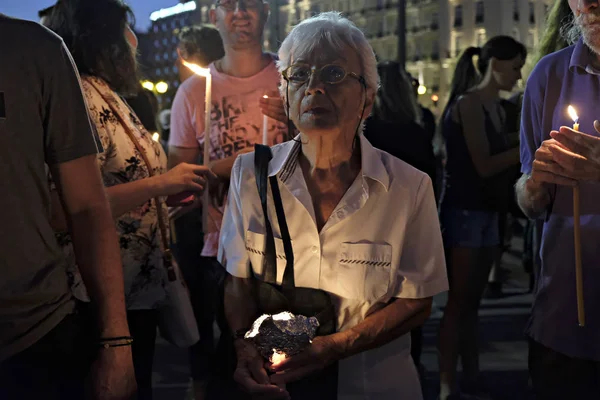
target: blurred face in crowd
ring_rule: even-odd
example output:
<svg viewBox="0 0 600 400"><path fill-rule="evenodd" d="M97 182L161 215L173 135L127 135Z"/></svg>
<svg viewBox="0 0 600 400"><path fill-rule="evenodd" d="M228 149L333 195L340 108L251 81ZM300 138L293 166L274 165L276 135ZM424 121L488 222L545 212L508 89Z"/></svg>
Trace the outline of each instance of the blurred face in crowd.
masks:
<svg viewBox="0 0 600 400"><path fill-rule="evenodd" d="M359 122L366 101L365 116L370 113L374 95L373 90L365 90L358 78L363 74L358 53L352 47L345 45L342 51L334 49L330 45L318 46L309 54L292 54L290 67L284 71L284 76L287 80L287 93L289 100L289 116L299 130L308 136L334 135L344 139L353 140L355 132Z"/></svg>
<svg viewBox="0 0 600 400"><path fill-rule="evenodd" d="M215 8L210 11L210 15L211 23L215 25L220 33L226 48L228 47L239 50L258 46L262 46L262 41L264 26L269 13L269 6L261 0L217 0Z"/></svg>
<svg viewBox="0 0 600 400"><path fill-rule="evenodd" d="M494 58L492 60L491 66L494 79L499 85L501 90L511 91L520 79L522 78L521 71L525 63L525 60L522 55L520 55L510 60L501 60Z"/></svg>
<svg viewBox="0 0 600 400"><path fill-rule="evenodd" d="M574 23L576 28L579 28L583 37L585 44L597 54L600 54L600 2L597 0L568 0L571 9L575 17Z"/></svg>

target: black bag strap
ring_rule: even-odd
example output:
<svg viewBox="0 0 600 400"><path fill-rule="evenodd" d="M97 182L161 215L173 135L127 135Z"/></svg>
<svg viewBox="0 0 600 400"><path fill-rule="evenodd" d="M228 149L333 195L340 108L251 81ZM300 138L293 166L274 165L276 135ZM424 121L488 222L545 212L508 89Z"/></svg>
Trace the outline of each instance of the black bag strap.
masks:
<svg viewBox="0 0 600 400"><path fill-rule="evenodd" d="M268 179L268 164L272 157L271 151L268 147L265 152L264 146L256 144L255 147L255 172L256 182L264 217L266 233L265 254L263 260L263 281L270 283L276 283L276 252L273 231L267 215L267 201Z"/></svg>
<svg viewBox="0 0 600 400"><path fill-rule="evenodd" d="M266 234L265 256L263 262L264 272L264 281L275 284L277 267L276 261L277 257L273 231L268 217L267 206L267 193L268 181L270 181L271 190L273 197L277 218L283 243L286 261L282 285L284 289L295 288L294 265L294 259L293 250L282 201L277 176L268 177L268 164L272 157L271 149L267 146L260 144L255 144L255 170L256 180L265 222Z"/></svg>

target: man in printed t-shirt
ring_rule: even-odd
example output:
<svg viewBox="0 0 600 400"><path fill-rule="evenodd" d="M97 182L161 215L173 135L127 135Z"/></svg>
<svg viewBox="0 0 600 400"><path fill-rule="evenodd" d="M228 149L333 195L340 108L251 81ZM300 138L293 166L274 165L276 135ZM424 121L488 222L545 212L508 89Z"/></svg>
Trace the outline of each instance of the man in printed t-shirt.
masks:
<svg viewBox="0 0 600 400"><path fill-rule="evenodd" d="M201 254L206 262L199 266L203 273L206 288L201 311L196 310L196 314L202 316L199 322L202 341L206 346L201 362L205 367L193 372L197 397L209 378L208 374L213 368L214 353L212 327L216 305L216 281L224 276L225 272L216 262L219 234L223 213L224 203L222 195L229 179L234 160L240 153L252 151L254 144L262 142L263 115L268 115L268 144L272 145L283 142L287 137L286 117L278 89L280 78L276 67L274 55L263 52L262 46L264 26L269 14L269 5L261 0L218 0L210 11L211 22L216 26L223 40L225 56L209 66L212 78L211 115L211 124L209 128L210 164L213 172L221 179L220 191L211 189L208 226L204 227L204 247ZM192 163L197 161L206 142L204 109L205 79L199 76L192 76L181 85L175 97L171 112L171 129L169 141L169 166L172 167L182 162Z"/></svg>

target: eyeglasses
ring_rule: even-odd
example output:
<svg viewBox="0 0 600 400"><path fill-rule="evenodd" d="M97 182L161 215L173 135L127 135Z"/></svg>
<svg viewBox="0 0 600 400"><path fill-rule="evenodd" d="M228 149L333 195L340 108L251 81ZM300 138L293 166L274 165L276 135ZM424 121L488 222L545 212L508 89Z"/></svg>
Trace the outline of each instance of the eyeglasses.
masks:
<svg viewBox="0 0 600 400"><path fill-rule="evenodd" d="M341 66L333 64L329 64L317 69L316 67L312 67L307 64L298 63L290 66L281 73L285 79L291 83L300 85L308 81L314 73L318 74L320 81L329 84L338 84L345 80L349 76L358 80L363 85L365 85L365 81L363 77L353 72L348 72Z"/></svg>
<svg viewBox="0 0 600 400"><path fill-rule="evenodd" d="M242 9L257 9L263 4L263 0L218 0L216 4L217 7L221 7L227 11L235 11L237 4Z"/></svg>

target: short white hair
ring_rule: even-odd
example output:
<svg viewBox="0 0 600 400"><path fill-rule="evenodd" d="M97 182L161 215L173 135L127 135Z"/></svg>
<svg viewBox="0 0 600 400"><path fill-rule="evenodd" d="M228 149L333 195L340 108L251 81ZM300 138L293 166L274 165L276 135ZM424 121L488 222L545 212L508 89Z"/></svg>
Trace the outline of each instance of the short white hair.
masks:
<svg viewBox="0 0 600 400"><path fill-rule="evenodd" d="M377 61L373 49L363 33L354 23L337 12L325 12L305 20L296 25L282 43L278 53L279 59L277 64L280 74L291 65L292 52L296 55L312 53L325 43L340 51L347 45L357 51L362 69L362 73L367 87L376 91L379 86L379 78L377 70Z"/></svg>

